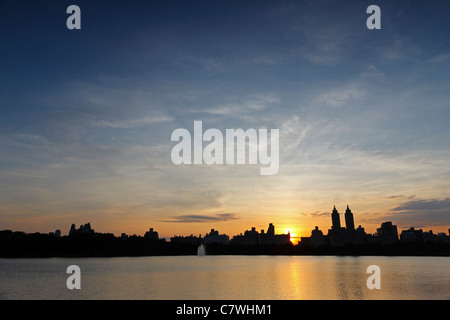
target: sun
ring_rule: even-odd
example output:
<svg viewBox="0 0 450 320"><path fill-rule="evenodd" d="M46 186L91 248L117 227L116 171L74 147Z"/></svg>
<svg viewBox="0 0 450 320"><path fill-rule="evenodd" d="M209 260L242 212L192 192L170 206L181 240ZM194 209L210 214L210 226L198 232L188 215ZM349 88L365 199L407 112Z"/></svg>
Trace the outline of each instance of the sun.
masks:
<svg viewBox="0 0 450 320"><path fill-rule="evenodd" d="M297 244L300 240L300 238L296 233L290 232L290 240L293 244Z"/></svg>
<svg viewBox="0 0 450 320"><path fill-rule="evenodd" d="M300 240L300 234L294 229L296 228L283 228L283 234L290 234L290 240L295 246Z"/></svg>

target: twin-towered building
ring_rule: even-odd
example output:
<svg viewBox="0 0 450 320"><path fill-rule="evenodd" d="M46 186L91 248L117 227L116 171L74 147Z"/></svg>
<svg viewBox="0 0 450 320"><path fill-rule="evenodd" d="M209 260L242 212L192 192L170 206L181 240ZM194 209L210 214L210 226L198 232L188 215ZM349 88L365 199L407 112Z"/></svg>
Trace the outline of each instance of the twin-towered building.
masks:
<svg viewBox="0 0 450 320"><path fill-rule="evenodd" d="M331 246L342 246L348 244L359 244L364 243L366 234L363 227L359 226L356 230L355 227L353 214L348 205L345 214L345 227L341 227L340 219L340 215L335 206L334 207L331 214L332 222L332 227L328 231L329 242ZM314 243L313 245L318 246Z"/></svg>
<svg viewBox="0 0 450 320"><path fill-rule="evenodd" d="M335 206L334 207L331 215L332 219L332 229L335 230L339 230L343 229L348 230L355 230L354 223L354 219L353 214L350 209L348 205L345 214L345 218L346 228L341 228L340 217L340 215L337 210Z"/></svg>
<svg viewBox="0 0 450 320"><path fill-rule="evenodd" d="M374 236L366 234L364 228L360 226L355 229L354 216L348 204L344 215L345 223L345 227L341 226L340 214L334 205L331 215L332 225L325 236L323 232L316 227L311 233L311 237L303 237L301 243L304 245L310 245L317 247L324 245L329 245L333 247L340 246L364 244L368 242L376 242L382 244L390 244L398 241L398 237L397 226L392 224L392 222L386 222L382 223L381 227L377 229L377 234Z"/></svg>

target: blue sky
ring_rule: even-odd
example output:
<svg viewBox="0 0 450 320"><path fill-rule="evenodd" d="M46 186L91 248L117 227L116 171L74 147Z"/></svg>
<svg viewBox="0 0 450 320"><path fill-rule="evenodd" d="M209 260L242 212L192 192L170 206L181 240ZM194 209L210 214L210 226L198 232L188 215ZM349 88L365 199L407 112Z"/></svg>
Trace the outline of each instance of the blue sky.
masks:
<svg viewBox="0 0 450 320"><path fill-rule="evenodd" d="M355 223L372 232L384 221L391 220L401 228L417 227L445 232L450 224L450 172L448 168L450 144L450 41L448 37L450 4L446 1L271 1L23 1L2 1L0 8L0 229L49 232L59 227L64 233L71 223L81 224L89 221L97 231L142 234L151 226L163 235L205 233L211 228L233 235L255 226L260 230L273 221L280 231L289 230L305 236L317 225L325 231L331 224L329 214L334 204L342 213L348 203L355 214ZM171 134L177 127L193 130L194 120L202 120L204 128L266 128L280 129L280 170L276 176L259 176L259 166L175 166L171 161ZM381 8L382 30L368 30L366 8L375 3ZM68 30L66 8L75 3L81 8L81 30Z"/></svg>

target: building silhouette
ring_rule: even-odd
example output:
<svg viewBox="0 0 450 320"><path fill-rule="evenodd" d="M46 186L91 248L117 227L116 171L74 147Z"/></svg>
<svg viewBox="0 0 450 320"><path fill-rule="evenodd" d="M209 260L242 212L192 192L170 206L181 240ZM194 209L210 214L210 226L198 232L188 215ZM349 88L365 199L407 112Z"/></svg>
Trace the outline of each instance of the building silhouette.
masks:
<svg viewBox="0 0 450 320"><path fill-rule="evenodd" d="M354 221L353 214L349 208L348 204L347 207L345 214L346 229L350 231L355 229L354 225Z"/></svg>
<svg viewBox="0 0 450 320"><path fill-rule="evenodd" d="M170 238L170 242L173 243L183 244L188 245L200 245L203 239L200 234L199 237L197 237L192 234L189 236L174 236Z"/></svg>
<svg viewBox="0 0 450 320"><path fill-rule="evenodd" d="M398 235L397 226L392 224L393 223L389 221L381 224L381 227L377 229L377 239L379 243L383 244L387 244L396 243L398 240Z"/></svg>
<svg viewBox="0 0 450 320"><path fill-rule="evenodd" d="M340 216L335 206L334 206L333 210L331 214L332 222L332 229L335 230L340 230L341 228L340 220Z"/></svg>
<svg viewBox="0 0 450 320"><path fill-rule="evenodd" d="M328 231L329 246L330 245L334 247L340 246L362 244L366 242L366 238L367 236L363 228L360 226L355 230L354 218L353 214L348 205L347 206L345 216L345 221L346 227L341 227L340 220L340 215L338 211L334 205L331 215L332 221L332 227Z"/></svg>
<svg viewBox="0 0 450 320"><path fill-rule="evenodd" d="M144 238L146 238L152 240L158 240L159 238L158 232L154 231L154 229L152 228L150 228L149 231L148 231L144 234Z"/></svg>
<svg viewBox="0 0 450 320"><path fill-rule="evenodd" d="M257 245L259 242L259 233L257 232L255 227L252 227L250 231L246 230L244 233L244 238L246 242L245 244L250 245Z"/></svg>
<svg viewBox="0 0 450 320"><path fill-rule="evenodd" d="M219 234L218 230L212 229L211 228L211 232L204 237L203 242L205 244L217 243L220 244L228 244L229 240L229 236L225 234Z"/></svg>
<svg viewBox="0 0 450 320"><path fill-rule="evenodd" d="M92 230L90 223L85 223L87 224L81 225L77 230L74 223L73 225L72 223L69 233L69 237L70 235L81 234L94 234L95 232L93 228Z"/></svg>
<svg viewBox="0 0 450 320"><path fill-rule="evenodd" d="M60 236L61 238L61 231L62 230L58 229L56 230L54 231L56 232L49 232L49 235L55 237L59 238Z"/></svg>
<svg viewBox="0 0 450 320"><path fill-rule="evenodd" d="M243 235L242 233L233 237L230 242L234 244L242 245L255 246L259 244L259 233L257 232L255 227L252 227L251 230L246 230Z"/></svg>
<svg viewBox="0 0 450 320"><path fill-rule="evenodd" d="M341 227L340 219L340 215L338 211L334 205L331 215L332 223L331 229L328 230L328 235L331 247L332 246L341 246L345 244L345 240L344 238L345 232L345 228Z"/></svg>
<svg viewBox="0 0 450 320"><path fill-rule="evenodd" d="M400 235L400 240L404 242L413 242L423 244L423 243L432 242L436 242L439 238L437 237L439 236L434 234L432 230L426 231L425 232L421 229L417 230L413 227L411 227L411 228L407 230L403 230Z"/></svg>
<svg viewBox="0 0 450 320"><path fill-rule="evenodd" d="M360 224L356 230L355 229L356 237L358 244L363 244L367 242L368 236L366 233L364 228L363 228Z"/></svg>
<svg viewBox="0 0 450 320"><path fill-rule="evenodd" d="M319 247L325 245L325 238L322 231L318 229L318 226L316 226L314 230L311 231L310 244L315 247ZM303 240L302 238L302 242L303 244ZM307 241L307 239L304 240Z"/></svg>
<svg viewBox="0 0 450 320"><path fill-rule="evenodd" d="M257 232L255 227L253 227L249 230L245 231L244 234L236 235L231 239L230 243L236 245L253 245L251 246L260 245L287 244L291 243L290 238L290 233L286 234L275 234L275 227L273 223L270 223L266 233L262 228L260 233Z"/></svg>
<svg viewBox="0 0 450 320"><path fill-rule="evenodd" d="M400 242L406 242L419 244L432 243L440 243L445 244L450 243L450 229L448 237L445 233L434 234L432 230L424 231L421 229L417 230L413 227L402 231L399 238L397 226L393 225L391 221L383 222L374 235L367 234L361 225L355 229L354 216L348 204L345 213L345 228L341 226L339 213L334 205L331 214L332 225L328 232L325 236L322 231L316 226L311 232L311 237L301 237L300 246L309 246L318 247L326 245L333 247L337 247L349 245L358 245L371 244L388 245Z"/></svg>

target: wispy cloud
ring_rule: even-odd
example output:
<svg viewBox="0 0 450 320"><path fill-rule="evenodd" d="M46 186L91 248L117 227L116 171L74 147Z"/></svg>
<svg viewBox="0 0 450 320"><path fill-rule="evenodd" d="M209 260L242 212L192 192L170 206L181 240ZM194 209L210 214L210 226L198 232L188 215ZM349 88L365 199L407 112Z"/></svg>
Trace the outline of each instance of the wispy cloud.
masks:
<svg viewBox="0 0 450 320"><path fill-rule="evenodd" d="M450 58L450 54L440 54L435 56L434 56L429 59L428 62L433 63L440 63L448 61Z"/></svg>
<svg viewBox="0 0 450 320"><path fill-rule="evenodd" d="M164 222L185 223L198 223L214 221L224 221L235 220L239 218L233 213L221 213L223 214L207 215L187 215L173 216L171 219L167 220L162 221Z"/></svg>
<svg viewBox="0 0 450 320"><path fill-rule="evenodd" d="M332 66L342 61L348 53L348 48L352 48L354 43L358 41L362 35L361 28L355 28L359 14L356 13L357 7L344 6L340 3L327 2L328 10L324 10L322 2L312 1L304 1L300 2L289 2L274 9L271 14L274 20L281 24L284 38L288 39L291 45L290 52L292 57L301 58L314 65L325 66ZM341 19L345 16L345 20Z"/></svg>
<svg viewBox="0 0 450 320"><path fill-rule="evenodd" d="M298 158L300 150L300 145L305 138L312 127L311 124L307 123L301 120L297 115L294 115L281 123L280 129L280 141L281 155L283 159L284 164L294 161L294 162L298 161Z"/></svg>
<svg viewBox="0 0 450 320"><path fill-rule="evenodd" d="M326 212L314 211L316 212L308 213L299 213L303 216L316 217L324 217L331 216L331 210L330 212Z"/></svg>
<svg viewBox="0 0 450 320"><path fill-rule="evenodd" d="M104 128L120 128L118 129L133 128L143 126L156 123L169 122L173 121L174 118L167 116L158 116L154 117L144 116L146 117L125 120L117 121L111 121L103 120L93 121L91 125Z"/></svg>
<svg viewBox="0 0 450 320"><path fill-rule="evenodd" d="M240 118L245 117L251 114L265 110L275 105L279 105L281 101L276 95L270 94L257 94L235 101L227 103L220 104L206 109L200 110L193 110L196 112L202 112L213 115L222 116L235 117Z"/></svg>
<svg viewBox="0 0 450 320"><path fill-rule="evenodd" d="M415 195L408 196L402 195L394 195L390 196L385 196L381 198L386 199L408 199L410 200L415 198Z"/></svg>
<svg viewBox="0 0 450 320"><path fill-rule="evenodd" d="M345 104L350 101L361 101L366 94L366 90L359 85L354 83L350 84L346 86L329 91L318 96L317 101L319 103L324 103L330 106L335 107L339 107Z"/></svg>

